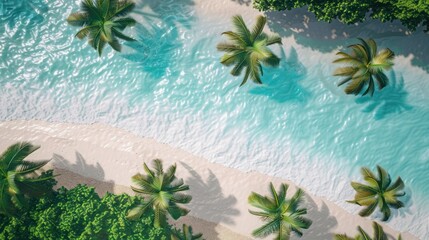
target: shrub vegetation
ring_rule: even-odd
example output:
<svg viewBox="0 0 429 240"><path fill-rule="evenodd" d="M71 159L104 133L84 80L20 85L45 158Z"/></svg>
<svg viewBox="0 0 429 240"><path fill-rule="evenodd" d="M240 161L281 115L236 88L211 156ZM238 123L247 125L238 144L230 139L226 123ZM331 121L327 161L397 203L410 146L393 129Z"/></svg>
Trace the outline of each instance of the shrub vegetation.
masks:
<svg viewBox="0 0 429 240"><path fill-rule="evenodd" d="M330 22L335 18L346 24L351 24L364 21L369 13L370 18L379 20L383 22L398 20L410 30L415 31L418 26L425 26L427 32L429 29L429 5L427 1L403 0L254 0L253 5L256 9L263 11L272 10L276 11L289 10L296 8L307 7L310 12L314 13L318 20Z"/></svg>
<svg viewBox="0 0 429 240"><path fill-rule="evenodd" d="M21 214L19 218L0 215L0 239L81 239L151 239L156 240L169 239L171 227L170 224L164 228L153 228L154 214L149 208L138 221L128 221L126 218L127 211L133 206L141 202L140 197L133 197L125 194L117 195L107 193L102 199L94 190L94 188L82 185L76 187L69 190L63 187L57 190L53 196L41 198L37 200L33 199L28 210Z"/></svg>

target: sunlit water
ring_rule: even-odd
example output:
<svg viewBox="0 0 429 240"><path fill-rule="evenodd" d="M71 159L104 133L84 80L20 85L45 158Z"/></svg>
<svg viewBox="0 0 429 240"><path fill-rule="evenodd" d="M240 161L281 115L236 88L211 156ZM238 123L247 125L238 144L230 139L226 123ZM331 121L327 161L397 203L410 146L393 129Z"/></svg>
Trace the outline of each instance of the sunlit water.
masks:
<svg viewBox="0 0 429 240"><path fill-rule="evenodd" d="M360 180L359 169L362 165L374 168L378 164L388 170L395 179L400 175L407 186L406 207L397 213L390 223L395 228L412 232L424 239L429 239L428 212L429 196L429 75L427 71L411 64L410 56L399 54L394 70L388 73L392 84L372 98L347 96L335 84L340 80L331 76L335 66L330 63L334 57L333 52L319 52L317 46L300 45L299 40L287 46L272 48L283 58L279 69L265 68L262 87L252 84L239 88L240 79L229 75L230 70L219 63L220 54L215 47L222 38L220 33L231 28L229 18L199 17L191 1L181 0L147 1L146 5L140 4L134 14L144 24L136 27L129 33L137 38L138 42L125 44L123 53L115 53L107 47L101 59L85 42L73 38L77 29L68 26L64 20L70 12L77 10L77 1L53 0L27 0L3 12L0 27L0 92L1 120L28 119L41 119L51 121L88 123L102 122L179 147L218 163L247 171L254 170L289 179L315 194L329 198L354 213L359 209L344 202L354 196L348 181ZM398 38L377 38L383 47L395 42ZM337 42L333 42L330 48L340 48ZM352 39L342 43L346 45L356 41Z"/></svg>

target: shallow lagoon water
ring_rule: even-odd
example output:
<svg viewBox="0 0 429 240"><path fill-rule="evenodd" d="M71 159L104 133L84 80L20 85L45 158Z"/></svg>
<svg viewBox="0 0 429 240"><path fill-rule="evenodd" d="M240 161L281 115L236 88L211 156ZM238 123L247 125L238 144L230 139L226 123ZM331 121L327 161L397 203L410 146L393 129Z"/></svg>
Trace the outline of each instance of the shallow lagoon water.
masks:
<svg viewBox="0 0 429 240"><path fill-rule="evenodd" d="M215 45L223 39L220 33L231 28L229 13L217 16L200 16L191 0L147 1L139 4L134 14L143 23L129 32L140 41L125 44L124 51L118 54L106 49L101 59L85 42L72 38L77 29L67 25L64 20L70 12L76 11L78 1L28 0L1 15L0 34L0 86L0 118L4 120L25 119L41 119L50 121L84 123L103 122L184 149L218 163L246 171L258 171L288 179L317 195L324 196L355 213L359 209L343 201L354 197L349 180L360 180L359 170L361 166L375 167L378 163L389 171L393 178L401 175L407 187L406 207L398 212L389 223L398 230L410 231L423 239L429 238L428 213L429 180L426 176L429 171L429 75L423 58L416 64L416 55L429 51L427 47L412 53L403 43L405 37L379 35L376 39L382 47L392 46L397 55L394 70L387 73L392 83L372 98L348 96L335 84L340 80L330 76L336 66L330 63L335 58L334 51L356 41L352 38L341 41L321 41L319 50L316 41L294 32L283 35L289 44L272 48L283 58L279 69L264 68L263 86L251 84L238 88L242 79L229 76L229 70L218 62L222 53L216 51ZM253 22L254 18L242 13L248 22ZM425 43L410 37L415 45ZM271 30L279 30L271 23ZM367 32L357 36L366 37Z"/></svg>

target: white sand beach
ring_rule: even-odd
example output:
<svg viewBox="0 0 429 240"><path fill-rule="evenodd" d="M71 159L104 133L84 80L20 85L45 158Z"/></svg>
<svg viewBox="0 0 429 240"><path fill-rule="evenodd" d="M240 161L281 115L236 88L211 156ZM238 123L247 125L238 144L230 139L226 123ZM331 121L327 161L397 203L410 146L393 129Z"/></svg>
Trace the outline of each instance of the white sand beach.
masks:
<svg viewBox="0 0 429 240"><path fill-rule="evenodd" d="M281 183L286 183L290 185L289 196L295 192L297 186L286 179L275 178L255 172L243 172L214 163L181 150L148 138L142 138L120 129L101 124L86 124L52 123L34 120L28 121L19 120L0 123L0 149L4 149L8 146L18 141L29 141L42 147L31 155L31 159L52 159L51 163L61 176L57 177L60 185L71 187L82 182L95 187L100 194L107 192L119 193L123 192L132 193L129 187L131 183L131 176L138 172L142 172L142 162L150 163L152 159L159 158L163 160L165 166L177 163L177 176L183 179L190 187L189 193L193 196L193 200L187 207L191 210L190 214L179 221L178 226L183 222L191 224L195 232L203 232L206 239L251 239L251 231L262 223L259 219L248 212L247 198L252 191L267 195L269 182L273 182L276 187ZM334 233L345 233L354 236L358 225L372 233L371 219L351 214L328 200L318 197L306 192L304 205L308 208L308 217L314 221L310 229L305 231L302 239L319 240L331 240ZM398 236L398 232L382 223L386 232L393 236ZM404 239L411 240L418 238L409 233L402 233Z"/></svg>

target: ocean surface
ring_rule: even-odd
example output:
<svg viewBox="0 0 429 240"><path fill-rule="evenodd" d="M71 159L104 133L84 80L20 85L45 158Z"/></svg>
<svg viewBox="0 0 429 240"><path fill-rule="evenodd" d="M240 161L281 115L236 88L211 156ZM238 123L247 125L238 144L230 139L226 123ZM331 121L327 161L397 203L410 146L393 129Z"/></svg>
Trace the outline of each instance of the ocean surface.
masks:
<svg viewBox="0 0 429 240"><path fill-rule="evenodd" d="M230 16L241 13L250 25L254 23L255 12L249 5L248 12L230 12L226 9L220 14L206 14L217 4L213 2L185 0L140 1L133 15L141 24L127 31L137 42L125 43L122 53L115 53L107 46L101 58L86 42L73 38L78 29L67 25L65 19L72 12L77 11L79 1L59 0L23 0L10 5L2 4L0 15L0 120L37 119L58 122L86 123L101 122L125 129L143 137L149 137L204 157L210 161L246 171L258 171L290 180L316 195L324 196L357 215L359 208L344 202L353 198L354 192L348 183L352 180L361 181L359 167L366 166L374 170L377 164L388 170L394 181L400 175L406 185L405 208L394 212L389 224L396 229L410 232L424 239L429 239L429 60L428 35L421 31L412 34L392 24L371 23L350 26L317 22L301 9L287 14L269 12L267 29L279 33L283 38L284 45L271 47L282 59L280 68L264 68L263 85L247 84L240 88L241 78L229 75L231 69L218 63L222 53L216 50L216 43L226 40L221 35L222 31L232 30ZM345 50L347 45L357 42L356 37L373 37L381 48L390 47L396 54L395 67L387 73L390 79L390 85L372 97L348 96L336 84L341 80L331 75L338 65L332 64L337 50Z"/></svg>

